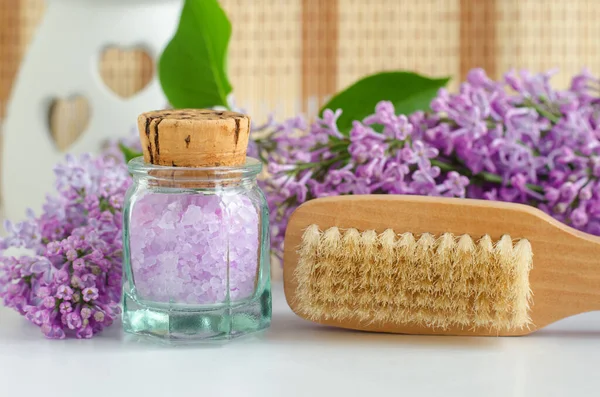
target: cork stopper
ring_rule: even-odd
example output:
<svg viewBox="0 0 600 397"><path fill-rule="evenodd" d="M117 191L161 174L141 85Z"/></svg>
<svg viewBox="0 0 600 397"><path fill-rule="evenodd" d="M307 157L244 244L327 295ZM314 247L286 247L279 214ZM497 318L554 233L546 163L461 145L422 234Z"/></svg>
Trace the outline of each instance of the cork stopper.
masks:
<svg viewBox="0 0 600 397"><path fill-rule="evenodd" d="M143 113L138 118L138 125L145 162L157 165L180 167L203 167L236 166L243 165L245 161L250 129L250 117L236 112L204 109L182 109L180 110L162 110Z"/></svg>

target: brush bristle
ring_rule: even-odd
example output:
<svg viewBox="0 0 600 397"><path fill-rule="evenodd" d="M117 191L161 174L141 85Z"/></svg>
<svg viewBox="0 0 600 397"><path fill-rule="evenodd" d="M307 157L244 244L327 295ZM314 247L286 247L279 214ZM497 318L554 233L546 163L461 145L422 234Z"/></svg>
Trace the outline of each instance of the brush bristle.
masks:
<svg viewBox="0 0 600 397"><path fill-rule="evenodd" d="M313 320L326 319L372 323L408 324L445 329L451 327L508 330L530 325L529 308L530 295L529 274L532 264L532 252L530 243L523 239L515 243L507 234L495 242L487 235L475 241L468 235L457 236L447 233L437 237L430 234L424 234L417 237L410 233L397 234L391 229L378 235L372 230L360 232L355 229L340 230L335 227L322 231L314 224L305 230L299 250L299 261L295 273L298 283L296 294L297 308L308 318Z"/></svg>

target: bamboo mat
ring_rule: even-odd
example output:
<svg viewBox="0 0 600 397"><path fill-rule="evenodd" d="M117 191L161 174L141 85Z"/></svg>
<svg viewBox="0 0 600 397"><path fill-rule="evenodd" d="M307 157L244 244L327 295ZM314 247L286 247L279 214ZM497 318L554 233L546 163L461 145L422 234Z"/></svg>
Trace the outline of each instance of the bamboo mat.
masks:
<svg viewBox="0 0 600 397"><path fill-rule="evenodd" d="M600 26L597 22L600 15L600 0L419 0L220 0L232 21L234 29L230 50L229 72L238 104L260 119L275 110L280 117L289 116L300 111L313 115L327 97L366 74L388 69L408 69L434 76L451 75L453 79L451 88L455 88L471 67L482 66L495 78L512 67L540 71L559 66L561 72L554 80L558 86L567 86L570 77L585 65L593 71L600 71ZM44 0L0 0L0 121L4 114L12 83L20 61L44 13ZM108 50L101 58L100 70L103 79L114 91L125 97L133 95L143 87L152 76L154 61L142 52L121 54L118 50ZM85 106L75 104L68 109L59 103L54 107L58 113L51 121L51 128L60 147L66 148L86 114Z"/></svg>

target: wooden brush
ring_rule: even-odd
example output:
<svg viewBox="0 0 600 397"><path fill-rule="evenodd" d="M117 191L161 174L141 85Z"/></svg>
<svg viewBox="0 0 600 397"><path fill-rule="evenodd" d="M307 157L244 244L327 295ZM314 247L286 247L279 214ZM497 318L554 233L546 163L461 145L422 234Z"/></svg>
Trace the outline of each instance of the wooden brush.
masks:
<svg viewBox="0 0 600 397"><path fill-rule="evenodd" d="M584 312L600 309L600 238L577 231L555 220L541 211L526 205L478 200L412 196L370 195L330 197L312 200L300 206L290 218L285 237L284 276L286 300L295 313L311 321L346 328L369 331L415 334L473 335L525 335L565 317Z"/></svg>

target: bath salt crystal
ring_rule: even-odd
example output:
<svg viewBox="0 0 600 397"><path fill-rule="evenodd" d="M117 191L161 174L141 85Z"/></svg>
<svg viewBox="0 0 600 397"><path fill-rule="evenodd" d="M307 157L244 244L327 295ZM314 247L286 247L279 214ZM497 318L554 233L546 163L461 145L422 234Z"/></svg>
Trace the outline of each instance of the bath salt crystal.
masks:
<svg viewBox="0 0 600 397"><path fill-rule="evenodd" d="M141 299L163 303L178 303L197 304L218 303L226 301L228 291L230 300L242 300L252 296L256 285L259 261L259 214L257 208L248 197L241 195L213 194L168 194L149 192L139 197L132 209L130 220L130 250L132 271L137 291Z"/></svg>

